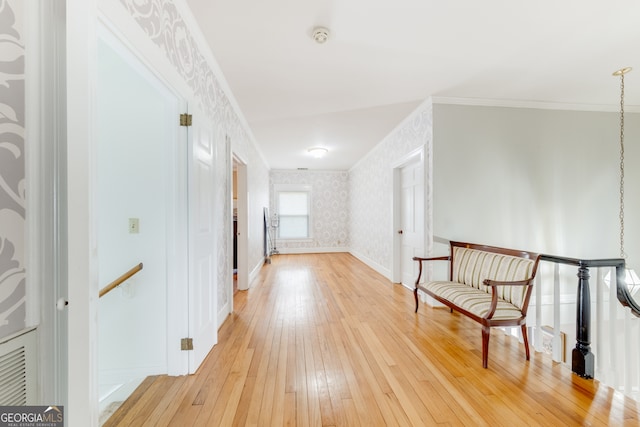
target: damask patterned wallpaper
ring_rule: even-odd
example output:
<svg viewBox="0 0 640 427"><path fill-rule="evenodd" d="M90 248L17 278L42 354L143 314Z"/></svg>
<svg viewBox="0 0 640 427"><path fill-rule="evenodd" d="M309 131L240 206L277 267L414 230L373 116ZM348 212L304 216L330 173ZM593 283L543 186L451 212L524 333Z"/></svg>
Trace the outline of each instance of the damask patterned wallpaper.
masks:
<svg viewBox="0 0 640 427"><path fill-rule="evenodd" d="M392 202L393 190L393 165L416 149L424 145L426 154L430 159L433 130L432 104L430 99L420 106L362 160L350 170L349 177L350 209L350 242L351 252L368 262L377 265L388 274L392 266L393 244ZM428 178L425 183L427 194L431 194L430 188L431 183ZM426 199L425 210L431 211L431 201ZM425 230L428 237L430 230ZM429 170L424 175L429 176Z"/></svg>
<svg viewBox="0 0 640 427"><path fill-rule="evenodd" d="M287 184L308 185L312 187L311 201L312 205L312 241L295 241L277 240L277 246L283 253L288 249L310 249L315 248L325 250L333 248L338 249L345 249L349 247L349 207L348 203L349 197L348 171L282 170L271 170L270 175L270 212L276 212L276 205L274 185L279 184Z"/></svg>
<svg viewBox="0 0 640 427"><path fill-rule="evenodd" d="M173 66L196 95L199 109L205 112L207 116L217 128L217 187L216 205L217 217L223 219L217 222L218 248L227 248L232 226L229 203L231 199L229 177L229 150L240 153L247 162L247 178L250 197L249 204L250 231L249 236L249 266L260 265L263 257L262 224L263 207L268 205L268 169L253 145L249 132L240 120L223 88L176 6L173 2L165 0L119 0L131 16L145 32L151 41L159 47ZM218 289L218 308L224 307L228 300L225 284L231 280L230 261L231 254L223 250L219 250L217 271ZM227 149L227 137L231 147ZM252 230L252 224L261 224L256 226Z"/></svg>
<svg viewBox="0 0 640 427"><path fill-rule="evenodd" d="M23 11L23 0L0 0L0 338L5 337L24 328L26 311L25 254L25 159L24 155L25 143L25 77L23 31L22 27Z"/></svg>

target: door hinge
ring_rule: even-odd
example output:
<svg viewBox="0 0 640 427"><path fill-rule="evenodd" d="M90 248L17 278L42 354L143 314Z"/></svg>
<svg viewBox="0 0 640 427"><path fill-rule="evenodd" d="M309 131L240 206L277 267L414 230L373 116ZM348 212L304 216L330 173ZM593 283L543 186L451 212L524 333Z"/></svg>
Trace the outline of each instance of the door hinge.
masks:
<svg viewBox="0 0 640 427"><path fill-rule="evenodd" d="M184 351L189 350L193 350L193 339L191 338L182 338L181 341L181 350Z"/></svg>
<svg viewBox="0 0 640 427"><path fill-rule="evenodd" d="M183 113L185 114L180 114L180 126L191 126L192 124L192 116L191 114Z"/></svg>

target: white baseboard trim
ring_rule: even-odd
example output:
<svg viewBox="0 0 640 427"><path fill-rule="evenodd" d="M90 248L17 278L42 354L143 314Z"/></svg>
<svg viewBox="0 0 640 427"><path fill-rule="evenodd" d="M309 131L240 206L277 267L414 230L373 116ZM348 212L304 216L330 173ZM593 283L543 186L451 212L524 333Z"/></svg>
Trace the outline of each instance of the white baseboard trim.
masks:
<svg viewBox="0 0 640 427"><path fill-rule="evenodd" d="M385 277L391 281L391 270L374 261L371 259L356 251L349 251L349 253L364 263L371 268Z"/></svg>
<svg viewBox="0 0 640 427"><path fill-rule="evenodd" d="M279 254L301 254L324 253L340 253L349 252L349 248L341 247L319 247L297 248L285 248L287 247L278 249Z"/></svg>
<svg viewBox="0 0 640 427"><path fill-rule="evenodd" d="M248 283L248 287L251 288L251 285L254 280L258 275L265 262L265 258L263 256L260 260L251 271L249 274Z"/></svg>
<svg viewBox="0 0 640 427"><path fill-rule="evenodd" d="M99 380L99 384L125 384L129 382L133 379L142 378L146 378L147 376L167 374L167 367L158 365L159 366L147 366L135 368L121 369L109 369L101 370L98 376Z"/></svg>
<svg viewBox="0 0 640 427"><path fill-rule="evenodd" d="M105 409L111 402L125 401L146 378L147 377L141 377L139 378L132 379L123 384L112 385L107 389L100 393L99 399L101 411Z"/></svg>
<svg viewBox="0 0 640 427"><path fill-rule="evenodd" d="M404 283L402 283L400 282L399 284L409 290L413 292L415 288L412 284L411 286Z"/></svg>

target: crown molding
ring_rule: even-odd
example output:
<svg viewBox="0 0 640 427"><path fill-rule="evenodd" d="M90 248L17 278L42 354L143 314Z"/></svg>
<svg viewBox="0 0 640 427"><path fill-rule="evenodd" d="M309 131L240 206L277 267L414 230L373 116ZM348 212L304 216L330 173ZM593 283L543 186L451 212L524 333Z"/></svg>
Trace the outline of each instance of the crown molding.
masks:
<svg viewBox="0 0 640 427"><path fill-rule="evenodd" d="M432 97L433 104L444 104L474 106L499 107L508 108L521 108L551 110L582 111L605 112L619 112L619 105L587 104L579 104L561 103L537 101L515 100L488 99L478 98L446 97ZM640 113L640 106L625 106L625 112L634 113Z"/></svg>

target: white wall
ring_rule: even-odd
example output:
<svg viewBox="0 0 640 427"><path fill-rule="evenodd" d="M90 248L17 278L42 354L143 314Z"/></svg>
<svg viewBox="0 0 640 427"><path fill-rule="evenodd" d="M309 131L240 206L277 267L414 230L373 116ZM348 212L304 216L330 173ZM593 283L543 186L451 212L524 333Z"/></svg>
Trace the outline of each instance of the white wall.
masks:
<svg viewBox="0 0 640 427"><path fill-rule="evenodd" d="M434 196L434 235L449 239L485 243L577 258L614 258L619 256L619 122L617 113L586 112L434 104L434 153L433 174ZM640 172L636 166L640 164L640 114L626 114L626 247L630 263L640 263L640 243L637 239L640 207Z"/></svg>
<svg viewBox="0 0 640 427"><path fill-rule="evenodd" d="M247 168L248 202L248 222L249 228L248 232L249 248L248 264L251 275L250 280L254 278L258 270L264 263L263 243L264 235L264 229L263 208L269 206L269 170L262 158L261 154L250 144L250 140L245 134L245 138L236 138L234 141L234 150L236 153L243 152L247 153L246 159L248 159ZM232 221L229 216L229 221L225 228L232 231ZM226 200L231 200L230 192ZM226 255L232 257L231 252ZM231 184L227 187L230 188Z"/></svg>
<svg viewBox="0 0 640 427"><path fill-rule="evenodd" d="M349 218L349 206L348 171L292 170L271 170L270 175L270 188L271 194L270 211L273 215L277 210L274 186L280 184L288 184L307 185L311 186L312 238L306 241L290 241L277 239L277 249L282 253L346 251L349 246L348 234Z"/></svg>
<svg viewBox="0 0 640 427"><path fill-rule="evenodd" d="M431 100L429 99L420 106L357 164L349 171L350 217L350 252L385 276L391 278L394 233L392 212L393 204L393 168L396 163L421 146L428 147L425 152L428 160L430 155L428 148L432 136L432 113ZM431 231L427 228L424 233L429 236ZM427 193L429 193L429 182L427 177ZM425 176L429 177L429 171L425 170ZM428 198L425 204L430 209ZM429 250L429 242L427 241L426 249Z"/></svg>

